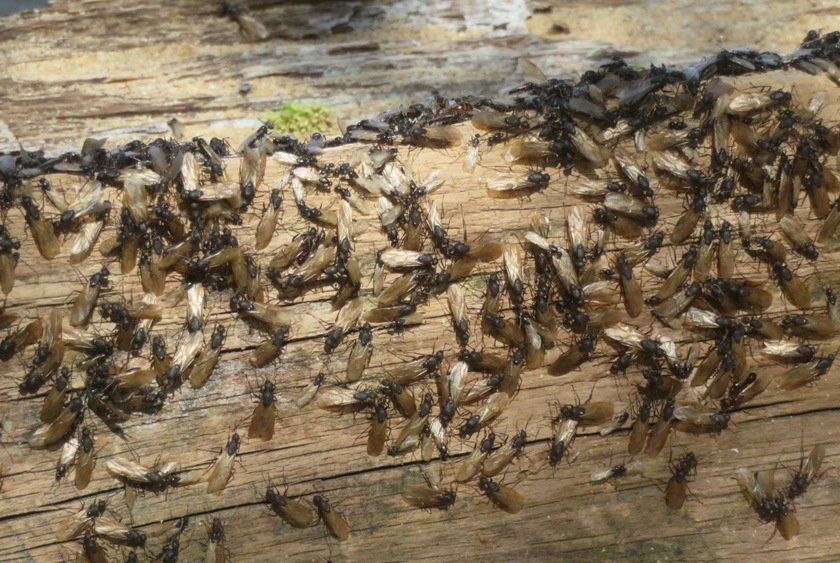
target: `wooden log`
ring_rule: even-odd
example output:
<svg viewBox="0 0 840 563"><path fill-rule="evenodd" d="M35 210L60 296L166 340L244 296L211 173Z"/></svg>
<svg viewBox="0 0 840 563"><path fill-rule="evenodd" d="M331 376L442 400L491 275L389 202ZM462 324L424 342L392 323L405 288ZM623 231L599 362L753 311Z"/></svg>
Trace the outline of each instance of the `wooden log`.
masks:
<svg viewBox="0 0 840 563"><path fill-rule="evenodd" d="M91 416L100 449L94 479L82 498L69 482L54 486L56 451L31 451L25 444L38 419L39 401L20 397L16 387L25 372L17 359L6 363L0 391L4 412L0 517L7 523L0 535L0 559L68 560L74 546L56 542L53 528L83 505L107 497L118 516L139 527L190 515L193 532L182 537L183 560L203 557L205 525L213 517L222 518L232 559L253 560L281 555L297 559L382 559L451 558L452 551L492 553L492 559L574 557L579 560L678 558L693 554L714 559L761 554L772 559L819 558L836 552L831 528L838 499L833 474L825 475L798 504L804 534L792 542L768 541L772 526L762 526L738 493L734 477L737 467L762 469L777 466L797 470L803 445L824 444L831 458L839 443L830 429L835 403L829 391L834 373L816 387L787 392L772 388L733 418L733 429L714 439L678 434L672 440L674 456L689 448L700 460L697 479L689 486L694 496L680 512L669 511L662 501L662 489L671 475L663 456L645 463L645 478L621 482L618 488L587 483L591 470L626 461L626 431L602 438L593 428L580 433L574 445L575 462L546 466L552 433L547 402L572 403L589 395L628 408L630 385L606 376L613 354L604 347L581 370L556 379L541 370L526 372L519 394L493 427L511 436L520 427L528 427L527 455L504 479L526 498L526 508L512 516L494 508L472 484L461 485L452 510L425 512L408 507L399 496L403 483L420 483L419 464L411 458L370 457L365 454L366 416L335 416L310 407L300 409L290 402L319 371L328 374L329 383L341 379L347 344L329 358L322 353L325 324L334 320L326 292L313 292L291 306L298 316L290 334L292 340L278 365L255 371L246 361L249 354L265 337L234 320L223 296L211 293L206 336L217 321L229 328L222 360L204 389L179 391L157 414L134 417L123 426L126 440L113 436ZM571 204L593 207L571 197L569 188L583 178L552 173L551 185L523 200L496 200L486 196L486 180L509 170L503 145L484 151L477 175L464 174L460 165L473 130L463 124L461 145L447 151L403 150L401 154L420 178L433 169L443 170L447 181L435 197L445 212L451 235L517 244L535 211L550 215L559 231ZM176 488L164 495L146 494L129 514L122 501L122 490L104 470L107 459L136 455L149 466L161 455L177 459L185 470L203 471L213 462L235 428L242 434L254 404L253 392L265 376L275 380L278 390L278 422L273 441L244 440L234 478L222 495L206 495L204 486ZM74 268L67 264L68 242L57 259L48 264L35 252L18 209L9 213L5 226L23 242L16 286L6 304L7 312L30 318L70 304L70 292L103 265L98 254ZM376 381L390 366L454 342L445 300L441 295L423 309L425 323L401 335L377 328L368 379ZM281 522L261 500L269 480L290 484L289 495L309 498L319 490L348 518L353 531L349 541L336 544L319 527L297 530ZM801 101L818 91L834 92L835 86L824 77L808 77L793 71L749 77L749 86L794 89ZM283 207L282 228L268 248L253 254L263 263L308 224L299 218L289 195ZM371 226L354 241L366 281L373 267L372 250L386 247L385 236ZM831 252L819 262L819 279L805 259L797 270L817 296L822 282L836 283L838 272ZM499 263L482 266L464 285L472 319L478 313L484 273L499 268ZM142 296L138 277L114 275L107 299ZM181 306L167 311L155 330L172 340L181 335L185 309ZM100 115L95 108L63 131L56 126L56 139L78 148L78 125ZM657 198L661 223L672 225L683 208L680 199ZM252 249L257 213L234 229L243 246ZM328 150L322 161L343 161L359 146ZM452 442L454 456L470 453L475 441ZM646 294L661 283L642 269L641 282ZM277 180L283 168L270 160L265 187ZM823 113L832 125L838 104L830 94ZM70 192L80 180L56 176L58 189ZM784 301L774 288L774 316L786 313ZM679 255L668 248L658 258L671 267ZM261 210L269 194L261 188L254 209ZM685 332L661 330L683 343L689 339ZM635 321L640 327L653 324L647 312ZM441 468L445 482L451 481L452 464ZM763 369L767 364L754 348L752 358ZM564 341L546 359L550 361L570 343ZM808 216L805 227L812 232L817 222ZM333 196L313 199L319 203L335 202ZM27 138L42 138L42 125ZM157 555L160 545L151 541L150 553ZM234 178L238 162L228 162ZM102 238L113 234L112 224Z"/></svg>
<svg viewBox="0 0 840 563"><path fill-rule="evenodd" d="M775 3L771 9L759 10L722 3L719 9L700 9L690 0L673 1L667 23L652 17L635 2L565 2L562 7L519 1L489 8L482 2L385 2L372 7L363 2L320 2L248 3L252 13L270 30L268 43L247 41L231 20L217 17L218 5L200 1L172 3L151 1L138 5L123 2L101 3L88 0L64 0L46 10L18 14L0 20L0 42L7 57L0 78L5 111L0 126L0 149L13 150L22 142L27 149L44 148L55 154L78 149L79 136L108 137L119 144L144 136L170 135L167 123L174 116L186 125L186 136L244 138L258 125L256 118L294 99L321 100L335 108L339 117L350 122L405 104L428 101L433 96L496 96L501 89L524 79L517 71L517 57L529 56L552 77L580 73L615 54L640 65L691 62L722 49L746 45L759 50L791 52L810 29L820 29L833 8L831 4L803 7L797 2ZM243 82L252 87L246 98L238 93ZM569 28L569 34L555 31L554 24ZM466 74L464 68L481 69Z"/></svg>

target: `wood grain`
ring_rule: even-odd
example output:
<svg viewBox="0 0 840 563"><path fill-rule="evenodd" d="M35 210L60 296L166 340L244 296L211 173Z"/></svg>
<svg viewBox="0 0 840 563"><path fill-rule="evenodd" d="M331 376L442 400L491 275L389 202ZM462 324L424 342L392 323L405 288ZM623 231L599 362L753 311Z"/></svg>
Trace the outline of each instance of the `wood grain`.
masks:
<svg viewBox="0 0 840 563"><path fill-rule="evenodd" d="M840 495L831 469L798 504L803 534L793 541L769 540L772 526L761 525L738 493L733 474L738 467L797 469L803 445L825 444L830 468L840 445L836 427L835 371L814 387L787 392L772 388L733 417L733 427L716 438L673 435L674 456L689 448L701 460L691 498L682 511L668 511L662 500L669 450L645 464L645 478L625 481L617 488L587 483L591 470L626 460L626 431L603 437L591 428L577 436L574 463L548 468L549 401L569 403L589 395L629 407L631 384L608 376L611 350L603 346L581 371L554 379L541 370L525 372L521 391L493 428L510 436L516 428L528 428L527 456L504 478L526 497L526 509L514 516L494 509L472 485L460 485L455 506L448 512L411 510L398 496L403 483L421 481L415 457L373 459L365 454L365 416L335 416L290 402L320 370L340 379L346 343L329 359L322 352L324 324L332 320L326 292L314 292L292 306L299 315L280 364L254 371L246 356L263 338L229 315L225 296L211 295L206 335L218 321L230 331L222 360L204 389L179 391L157 414L135 417L123 426L127 440L118 439L96 422L99 456L92 483L80 496L70 483L54 484L55 451L32 451L24 445L37 420L40 401L16 393L23 371L17 360L4 364L0 390L4 429L0 463L5 469L0 498L0 561L69 559L69 546L55 542L54 525L96 499L108 498L118 515L138 526L189 515L192 528L182 539L182 560L201 559L210 517L223 519L232 560L382 560L451 559L454 553L479 553L491 560L572 558L583 561L648 560L717 560L760 555L764 560L831 560L838 548L833 529ZM234 116L275 106L239 98L235 91L242 78L270 89L274 75L303 79L281 94L294 96L341 86L346 105L357 102L366 115L412 96L429 97L408 73L438 48L443 58L454 46L425 40L420 48L385 34L373 23L339 34L336 25L375 19L369 12L381 9L386 23L396 21L396 4L347 3L319 22L301 4L253 6L273 31L268 44L233 44L236 25L214 17L204 2L170 8L166 19L151 4L116 15L112 3L66 2L36 17L19 16L0 23L0 42L36 41L10 52L17 60L0 89L18 100L3 116L18 140L43 142L52 152L79 147L81 136L111 130L114 139L166 134L163 124L170 115L188 116L189 132L223 131L236 142L254 123L234 125ZM535 210L551 215L558 231L571 203L591 207L570 197L568 186L581 178L553 174L550 187L523 200L487 199L483 181L507 170L501 145L485 154L475 177L460 171L464 148L402 152L418 175L441 168L447 181L435 196L454 235L492 239L516 244ZM185 471L208 468L235 428L242 429L253 407L252 393L265 376L278 385L278 427L272 442L245 441L234 479L220 496L207 495L202 485L141 497L130 514L123 505L121 488L103 470L108 458L135 454L148 465L161 455L178 460ZM75 269L67 265L66 251L49 265L34 252L20 213L12 211L5 224L23 242L18 281L6 310L26 318L69 303L68 294L102 266L98 253ZM260 500L268 481L288 483L291 496L324 493L347 517L354 532L342 545L326 539L321 526L298 531L279 521ZM424 308L425 324L398 335L379 328L367 379L377 380L388 366L445 345L451 360L454 342L443 295ZM473 84L454 73L448 78L464 92L501 87L516 59L506 54L508 66L484 64L515 46L539 44L547 53L562 46L529 36L522 22L518 36L492 35L479 23L475 50L447 64L452 69L468 61L490 74ZM832 126L840 115L835 86L825 78L775 72L749 81L754 86L793 87L803 101L814 91L829 92L824 118ZM348 81L334 69L384 65L383 50L359 38L366 34L388 45L388 57L406 66L393 80L393 68L381 67L379 79ZM804 259L797 266L815 294L840 278L834 253L820 260L818 276ZM284 204L283 227L267 250L256 254L261 264L303 227L289 196ZM366 280L372 268L372 249L385 247L385 238L372 226L355 240ZM116 276L106 299L143 294L136 275ZM185 310L182 305L168 312L155 329L172 339L178 336ZM476 316L483 272L499 268L499 263L485 266L466 282L472 319ZM683 205L677 198L658 198L662 223L673 224ZM96 45L108 39L111 50L96 73L85 68ZM75 74L54 71L55 59L81 50ZM178 36L158 62L160 73L135 64ZM235 231L244 245L251 247L256 213ZM357 146L331 150L322 160L342 161ZM452 441L457 459L471 451L474 441ZM272 161L266 174L266 187L277 178L282 168ZM641 270L642 287L649 291L660 282ZM666 248L656 258L672 265L678 254ZM785 304L775 289L774 316L785 313ZM327 63L320 59L325 43L338 50ZM136 31L156 26L151 46ZM78 179L56 178L61 190L73 189ZM230 93L216 94L208 85L210 75ZM426 84L446 85L443 74L424 78ZM452 478L452 463L442 467L445 482ZM267 194L262 189L255 208L261 210ZM686 343L688 334L664 331ZM564 342L548 358L549 362L571 342ZM648 327L652 319L643 315L636 323ZM755 345L752 360L764 367ZM598 5L585 12L597 18ZM802 18L821 17L816 9ZM465 124L463 140L473 134ZM200 37L199 47L186 46Z"/></svg>
<svg viewBox="0 0 840 563"><path fill-rule="evenodd" d="M617 54L638 65L690 62L724 49L742 46L785 53L794 50L809 29L821 28L838 16L833 2L796 0L774 3L768 8L719 0L699 3L688 0L671 0L661 8L670 14L665 22L647 2L534 2L519 0L499 4L476 0L454 3L444 1L326 2L248 2L252 12L270 31L269 42L249 42L239 34L237 24L216 16L217 4L194 0L175 3L151 0L142 3L56 0L48 11L27 12L0 20L1 63L0 96L4 109L0 125L0 149L45 148L54 154L79 149L80 136L106 136L120 144L139 137L171 134L166 122L174 116L186 125L186 135L245 137L258 125L256 118L292 99L321 100L334 107L339 117L351 122L405 104L428 101L434 96L496 96L503 87L523 81L515 60L526 55L553 77L579 73ZM237 93L244 82L253 89L246 98ZM554 23L569 27L569 34L551 31Z"/></svg>

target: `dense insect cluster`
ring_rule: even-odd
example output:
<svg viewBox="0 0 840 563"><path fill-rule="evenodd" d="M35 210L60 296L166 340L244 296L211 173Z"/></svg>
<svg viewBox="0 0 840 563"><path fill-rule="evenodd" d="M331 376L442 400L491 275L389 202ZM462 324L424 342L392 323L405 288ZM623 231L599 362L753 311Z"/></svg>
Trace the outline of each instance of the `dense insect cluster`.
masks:
<svg viewBox="0 0 840 563"><path fill-rule="evenodd" d="M739 469L736 476L737 483L747 502L763 522L773 522L776 530L786 541L800 533L800 525L795 515L794 501L806 492L810 484L820 476L820 468L826 452L822 445L817 445L812 449L807 458L801 460L799 469L792 475L791 481L787 488L777 488L775 484L775 468L758 471L752 473L746 469Z"/></svg>
<svg viewBox="0 0 840 563"><path fill-rule="evenodd" d="M741 77L784 68L823 73L839 83L840 34L810 35L793 56L728 50L694 66L637 70L617 59L570 82L542 76L509 92L506 101L466 98L410 106L358 123L334 140L315 134L305 143L262 127L235 148L219 139L137 141L107 150L104 140L87 139L80 152L51 157L24 151L0 156L4 223L0 229L0 287L12 306L18 262L65 259L79 267L96 264L65 304L40 317L4 310L0 360L25 365L18 393L41 400L40 422L29 435L28 447L59 449L55 478L85 489L93 478L110 478L123 485L129 510L140 493L203 486L208 494L221 493L233 478L242 441L275 440L278 384L269 376L256 386L246 430L234 427L214 463L205 470L184 471L174 460L111 457L96 471L97 441L135 416L155 417L163 405L207 384L234 337L241 350L242 334L260 335L261 343L246 350L254 371L282 364L287 343L318 334L324 370L305 383L293 402L297 407L364 416L369 422L366 444L368 455L442 463L443 471L425 470L426 482L402 487L404 502L422 509L450 509L467 488L505 512L517 513L527 504L515 485L536 471L562 471L576 460L574 441L579 429L595 426L603 435L626 432L628 455L656 457L677 434L716 435L726 430L759 394L807 387L828 374L836 356L819 342L840 334L840 312L831 280L819 273L823 256L840 245L840 206L830 198L840 190L838 129L822 122L823 93L801 101L790 91L751 88ZM569 201L562 221L536 211L528 226L500 240L453 227L459 217L436 197L449 179L439 171L417 178L410 162L420 149L458 154L464 175L482 168L486 196L512 207L537 192L556 193ZM626 404L589 398L544 407L553 435L541 451L529 447L530 464L521 462L530 438L526 428L504 429L497 423L529 377L567 375L597 358L610 357L607 377L625 390ZM176 560L186 519L140 530L109 517L105 501L92 501L63 524L56 536L92 561L106 560L112 546L142 547L167 562ZM799 532L792 505L816 478L825 451L818 445L785 489L776 488L771 472L738 472L738 483L754 512L788 539ZM294 528L322 525L339 543L350 538L351 526L336 503L320 491L309 500L282 494L271 483L258 501ZM435 349L380 366L371 364L371 356L430 321L423 314L438 302L446 303L449 327ZM675 448L664 503L672 509L682 509L703 459ZM643 475L645 462L638 459L591 473L593 483ZM223 561L227 557L223 524L216 518L207 525L207 561ZM312 326L311 295L329 298L332 321ZM499 153L508 167L500 172L483 165ZM275 182L265 182L268 161L282 171ZM674 225L663 221L664 209L679 210ZM802 227L809 216L819 220L815 234ZM245 12L224 12L241 23Z"/></svg>

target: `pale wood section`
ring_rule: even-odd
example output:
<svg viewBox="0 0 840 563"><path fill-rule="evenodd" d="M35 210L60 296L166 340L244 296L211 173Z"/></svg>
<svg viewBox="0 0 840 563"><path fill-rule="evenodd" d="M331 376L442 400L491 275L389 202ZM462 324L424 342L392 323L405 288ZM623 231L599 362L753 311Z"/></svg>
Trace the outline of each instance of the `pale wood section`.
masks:
<svg viewBox="0 0 840 563"><path fill-rule="evenodd" d="M115 142L171 134L165 122L174 116L186 124L186 135L245 137L257 126L256 117L293 99L322 100L336 108L337 116L353 121L403 104L428 103L435 94L449 97L468 95L496 97L501 89L524 79L517 71L516 58L528 55L551 76L579 73L617 54L641 65L690 62L724 49L742 46L785 53L796 48L809 29L827 28L839 20L835 2L779 1L771 5L737 4L724 0L699 3L688 0L650 3L621 1L597 3L517 0L501 3L479 1L293 2L247 2L269 31L269 42L250 42L240 35L236 23L217 17L218 3L195 0L174 3L154 0L141 3L58 0L50 10L13 16L0 21L0 100L4 104L0 127L0 147L16 148L19 141L31 150L42 146L55 153L79 149L80 136L110 136ZM237 93L245 81L253 88L246 98ZM552 31L554 23L568 27L569 34Z"/></svg>
<svg viewBox="0 0 840 563"><path fill-rule="evenodd" d="M118 515L140 526L189 514L192 528L182 539L182 561L200 560L209 517L222 517L233 561L288 558L292 560L450 560L454 554L478 554L489 560L572 558L583 561L644 560L718 560L760 556L764 561L831 560L840 548L835 532L840 491L833 468L809 490L798 505L803 534L790 543L771 537L772 525L761 525L741 497L733 477L737 468L778 468L779 478L799 467L800 448L823 442L831 469L839 446L835 369L814 387L787 393L773 387L733 417L733 427L717 438L673 435L674 456L690 448L700 461L685 509L674 513L663 505L669 447L657 459L645 459L645 478L624 481L618 488L587 483L592 469L626 461L626 430L604 438L588 428L575 441L576 461L548 468L549 401L614 400L619 411L628 407L631 384L607 374L613 351L603 344L582 370L554 379L540 370L525 372L521 391L493 428L508 435L528 426L527 456L503 479L525 496L527 507L516 516L494 509L472 485L460 485L455 506L447 512L411 510L398 495L404 481L421 481L414 456L369 458L365 452L366 417L337 416L290 403L320 370L330 374L328 386L341 379L347 343L327 359L323 353L324 325L334 319L326 293L318 290L292 306L299 316L281 363L258 371L248 366L247 355L265 336L249 330L228 313L226 297L210 294L206 336L217 321L229 327L223 359L203 389L182 388L158 414L134 417L123 426L127 442L117 438L92 417L100 452L92 483L80 497L70 483L54 484L57 451L31 451L24 442L36 424L41 401L17 395L22 369L17 359L0 366L0 413L5 417L0 462L5 468L0 504L0 561L51 561L66 558L68 546L55 543L54 526L94 499L108 498ZM120 3L66 1L37 16L20 16L0 21L0 41L8 64L0 79L4 120L17 140L54 151L77 149L88 134L113 136L113 141L169 134L164 122L174 114L187 123L188 134L225 135L236 144L256 123L235 120L274 107L286 97L325 98L345 115L364 116L404 103L429 100L430 92L495 94L513 76L516 56L529 53L550 72L580 71L615 52L649 52L667 38L676 60L716 51L716 32L723 46L742 44L784 52L793 48L809 28L824 27L833 13L829 5L784 2L767 11L720 2L698 12L674 2L673 20L667 24L645 3L563 3L503 31L481 23L459 32L458 17L403 17L399 3L315 3L311 9L330 16L317 21L303 4L253 5L254 14L265 16L273 38L265 44L243 42L234 23L214 17L215 6L201 2L164 8L147 4L117 13ZM481 179L507 171L502 144L484 155L475 177L460 171L465 147L443 151L402 151L419 178L437 167L448 179L436 196L453 235L487 239L515 243L536 210L551 215L558 237L569 205L592 206L570 198L566 185L581 178L552 175L551 187L524 200L489 200ZM243 441L241 466L223 494L211 497L200 484L140 498L129 516L119 488L103 469L107 458L135 454L148 465L161 456L179 461L184 471L207 468L236 427L242 432L253 407L252 393L266 376L278 386L278 427L272 442ZM67 265L68 242L59 258L48 264L34 251L18 210L6 221L13 235L26 239L7 310L22 317L47 314L102 265L98 253L75 269ZM342 545L326 540L321 526L298 531L281 522L260 500L268 480L288 483L292 496L323 492L347 517L354 532ZM425 323L398 336L378 328L368 379L375 381L395 363L446 345L451 360L454 340L443 295L423 307ZM793 87L803 101L814 91L828 91L825 122L833 124L840 113L836 86L823 77L776 73L748 80L754 86ZM819 279L805 260L794 261L817 297L823 284L840 282L835 254L828 254L819 261ZM287 193L280 230L269 248L255 255L261 263L304 227ZM384 236L373 226L355 240L366 280L372 268L372 249L385 247ZM114 263L113 289L103 299L143 295L136 273L123 277ZM484 265L465 283L472 320L476 317L484 273L501 265ZM173 340L180 334L186 306L178 305L154 329ZM663 224L674 224L683 202L666 194L657 199ZM743 24L714 32L705 19L729 8ZM249 213L236 235L249 248L258 216ZM568 24L573 34L560 37L547 32L553 20ZM357 146L331 150L323 160L341 161ZM636 268L646 291L660 283L649 273ZM672 265L679 254L666 246L656 258ZM457 455L470 452L475 441L450 443ZM771 314L782 315L786 305L771 283L776 298ZM247 99L235 93L244 79L255 88ZM282 168L271 162L265 188L275 181ZM662 330L682 343L692 338L687 332ZM568 336L546 357L551 360L572 341ZM69 190L78 179L56 178L56 185ZM756 344L752 350L755 364L766 370ZM443 468L444 482L451 481L454 465ZM263 188L254 209L260 210L268 192ZM651 326L647 313L633 324ZM464 143L474 131L463 125ZM482 73L464 73L467 64Z"/></svg>

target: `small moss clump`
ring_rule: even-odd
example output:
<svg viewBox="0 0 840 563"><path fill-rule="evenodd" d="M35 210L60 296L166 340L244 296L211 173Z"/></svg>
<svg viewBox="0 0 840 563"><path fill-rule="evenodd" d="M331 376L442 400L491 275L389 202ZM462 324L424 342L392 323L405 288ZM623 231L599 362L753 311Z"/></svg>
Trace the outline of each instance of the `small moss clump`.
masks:
<svg viewBox="0 0 840 563"><path fill-rule="evenodd" d="M297 99L283 105L279 111L264 113L263 118L274 126L275 132L282 134L291 134L301 137L307 137L314 132L322 132L335 128L334 111L330 106L321 102L304 102Z"/></svg>

